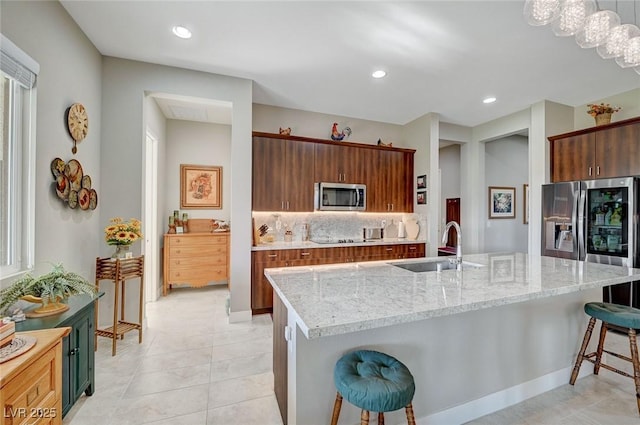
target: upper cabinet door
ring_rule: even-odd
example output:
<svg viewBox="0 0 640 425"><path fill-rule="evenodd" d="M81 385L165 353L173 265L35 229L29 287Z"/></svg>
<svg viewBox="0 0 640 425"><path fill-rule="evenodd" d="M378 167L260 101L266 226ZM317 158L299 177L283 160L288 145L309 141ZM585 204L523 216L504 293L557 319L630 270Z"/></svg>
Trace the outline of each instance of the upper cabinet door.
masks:
<svg viewBox="0 0 640 425"><path fill-rule="evenodd" d="M286 164L286 141L279 139L272 139L261 137L253 137L252 172L252 207L254 211L279 211L283 210L285 200L283 194L286 178L285 168Z"/></svg>
<svg viewBox="0 0 640 425"><path fill-rule="evenodd" d="M327 144L317 143L315 150L315 182L333 182L357 184L366 184L368 170L371 165L366 161L368 149L337 144Z"/></svg>
<svg viewBox="0 0 640 425"><path fill-rule="evenodd" d="M314 180L314 144L283 139L260 137L253 137L252 207L253 211L276 211L313 212Z"/></svg>
<svg viewBox="0 0 640 425"><path fill-rule="evenodd" d="M625 176L640 175L640 123L637 124L604 129L596 134L595 153L597 166L598 178L620 177Z"/></svg>
<svg viewBox="0 0 640 425"><path fill-rule="evenodd" d="M286 164L284 170L286 177L283 196L285 203L285 210L295 212L312 212L314 209L314 177L315 155L315 145L312 143L287 140L286 143Z"/></svg>
<svg viewBox="0 0 640 425"><path fill-rule="evenodd" d="M591 133L558 139L553 141L552 154L552 181L555 182L594 179L596 174L595 163L595 135Z"/></svg>

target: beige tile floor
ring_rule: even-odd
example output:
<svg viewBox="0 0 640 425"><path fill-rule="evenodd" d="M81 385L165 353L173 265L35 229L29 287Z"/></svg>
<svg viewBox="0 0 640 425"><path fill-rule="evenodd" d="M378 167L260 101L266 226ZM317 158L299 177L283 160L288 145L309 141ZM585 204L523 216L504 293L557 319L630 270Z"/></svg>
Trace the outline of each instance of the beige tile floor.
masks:
<svg viewBox="0 0 640 425"><path fill-rule="evenodd" d="M96 386L94 396L82 396L65 418L64 425L136 425L140 424L177 425L282 425L273 391L272 358L272 323L269 315L255 316L250 323L228 324L225 308L228 291L223 286L199 289L179 289L147 306L147 325L142 344L137 344L137 333L131 331L118 345L117 356L111 357L110 340L100 337L96 357ZM574 386L566 385L503 410L470 422L475 425L611 425L640 424L634 396L633 381L603 369L598 377L591 375L581 379ZM628 339L620 335L610 334L608 339L618 351L628 354ZM629 371L627 364L617 362L620 368ZM591 363L585 363L582 368L592 368Z"/></svg>
<svg viewBox="0 0 640 425"><path fill-rule="evenodd" d="M143 344L138 344L137 332L129 332L117 346L117 355L112 358L109 338L99 338L96 356L96 387L93 396L87 397L83 395L65 417L63 425L132 425L143 424L166 425L198 425L253 424L282 425L273 390L272 357L272 322L269 315L254 316L251 322L229 325L225 309L228 290L224 287L209 287L201 289L176 289L168 296L147 305L147 327L143 335Z"/></svg>

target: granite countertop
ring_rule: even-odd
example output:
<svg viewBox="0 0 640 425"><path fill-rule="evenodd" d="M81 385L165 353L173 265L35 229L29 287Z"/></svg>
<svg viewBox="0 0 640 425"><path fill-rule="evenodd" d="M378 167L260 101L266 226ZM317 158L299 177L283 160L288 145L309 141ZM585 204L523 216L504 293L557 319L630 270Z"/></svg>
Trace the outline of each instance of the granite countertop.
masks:
<svg viewBox="0 0 640 425"><path fill-rule="evenodd" d="M473 263L476 267L467 266L463 271L450 270L417 273L390 265L394 263L418 263L426 261L449 261L444 257L414 259L266 269L265 274L285 306L297 316L297 322L304 335L309 339L370 329L548 297L640 279L640 269L622 267L517 253L467 255L463 257L464 262Z"/></svg>
<svg viewBox="0 0 640 425"><path fill-rule="evenodd" d="M314 248L330 248L341 247L360 246L383 245L411 244L422 243L426 243L426 240L413 240L402 238L390 238L388 239L384 239L372 241L354 240L354 243L321 243L310 241L294 241L290 242L278 241L260 244L252 247L252 251L271 250L297 249Z"/></svg>

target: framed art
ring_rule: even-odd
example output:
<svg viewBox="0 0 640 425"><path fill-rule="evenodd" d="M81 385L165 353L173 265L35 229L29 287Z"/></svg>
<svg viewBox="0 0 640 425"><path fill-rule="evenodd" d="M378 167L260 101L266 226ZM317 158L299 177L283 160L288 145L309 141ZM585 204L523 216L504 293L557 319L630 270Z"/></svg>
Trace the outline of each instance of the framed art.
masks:
<svg viewBox="0 0 640 425"><path fill-rule="evenodd" d="M187 164L180 164L180 207L183 209L222 209L222 166L207 166Z"/></svg>
<svg viewBox="0 0 640 425"><path fill-rule="evenodd" d="M515 281L515 255L495 255L490 257L490 282L495 283L501 282L502 283Z"/></svg>
<svg viewBox="0 0 640 425"><path fill-rule="evenodd" d="M417 189L426 189L427 187L426 179L426 175L419 175L421 176L417 176Z"/></svg>
<svg viewBox="0 0 640 425"><path fill-rule="evenodd" d="M514 187L489 187L489 196L488 200L489 208L489 219L506 218L515 218L516 198Z"/></svg>
<svg viewBox="0 0 640 425"><path fill-rule="evenodd" d="M426 196L426 191L418 191L417 194L417 204L421 205L425 205L427 203Z"/></svg>
<svg viewBox="0 0 640 425"><path fill-rule="evenodd" d="M523 223L528 225L529 221L529 185L527 184L523 184Z"/></svg>

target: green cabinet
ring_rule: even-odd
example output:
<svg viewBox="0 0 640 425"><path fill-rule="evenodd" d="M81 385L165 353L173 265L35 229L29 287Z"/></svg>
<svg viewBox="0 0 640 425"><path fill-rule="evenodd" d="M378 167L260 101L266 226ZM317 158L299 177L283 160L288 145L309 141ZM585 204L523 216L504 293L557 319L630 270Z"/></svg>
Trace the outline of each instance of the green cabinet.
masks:
<svg viewBox="0 0 640 425"><path fill-rule="evenodd" d="M16 332L62 327L72 327L69 335L63 339L62 376L62 415L65 416L84 391L89 396L93 394L95 382L94 331L95 326L94 307L94 298L87 295L79 295L68 298L69 311L47 317L26 319L25 321L16 323Z"/></svg>

